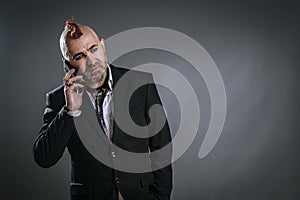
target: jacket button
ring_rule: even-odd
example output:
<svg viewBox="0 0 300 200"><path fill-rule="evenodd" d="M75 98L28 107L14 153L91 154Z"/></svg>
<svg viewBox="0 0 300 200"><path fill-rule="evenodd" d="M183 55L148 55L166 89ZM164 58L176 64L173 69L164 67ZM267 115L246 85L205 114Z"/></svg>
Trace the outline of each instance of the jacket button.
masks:
<svg viewBox="0 0 300 200"><path fill-rule="evenodd" d="M116 157L115 152L112 152L112 157Z"/></svg>

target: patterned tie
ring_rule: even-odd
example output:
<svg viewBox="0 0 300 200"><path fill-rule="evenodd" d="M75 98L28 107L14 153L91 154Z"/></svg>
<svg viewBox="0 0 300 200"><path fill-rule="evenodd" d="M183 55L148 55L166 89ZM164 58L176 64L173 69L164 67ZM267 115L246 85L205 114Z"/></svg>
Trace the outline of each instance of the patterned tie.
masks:
<svg viewBox="0 0 300 200"><path fill-rule="evenodd" d="M107 132L107 128L105 124L103 113L103 105L104 99L108 91L108 89L104 87L102 87L98 89L97 88L98 94L96 97L95 101L97 116L99 122L103 129L106 134L108 134Z"/></svg>

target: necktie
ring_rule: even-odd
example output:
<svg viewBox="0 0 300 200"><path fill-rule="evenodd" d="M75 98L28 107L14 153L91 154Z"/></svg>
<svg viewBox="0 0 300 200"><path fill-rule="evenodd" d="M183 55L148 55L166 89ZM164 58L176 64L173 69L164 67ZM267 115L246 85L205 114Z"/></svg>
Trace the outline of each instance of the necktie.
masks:
<svg viewBox="0 0 300 200"><path fill-rule="evenodd" d="M105 88L103 87L98 90L96 91L98 91L98 95L96 97L95 101L97 117L100 124L106 134L108 134L106 125L105 124L103 113L103 105L104 99L106 95L106 93L109 91Z"/></svg>

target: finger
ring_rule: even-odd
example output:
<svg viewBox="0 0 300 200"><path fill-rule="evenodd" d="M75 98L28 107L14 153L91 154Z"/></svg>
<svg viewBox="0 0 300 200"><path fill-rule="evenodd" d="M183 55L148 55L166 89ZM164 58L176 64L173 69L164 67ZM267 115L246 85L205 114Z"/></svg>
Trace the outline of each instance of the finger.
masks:
<svg viewBox="0 0 300 200"><path fill-rule="evenodd" d="M79 80L83 78L83 76L79 75L76 76L68 79L69 82L72 83L76 81L77 80Z"/></svg>
<svg viewBox="0 0 300 200"><path fill-rule="evenodd" d="M75 69L71 69L67 74L66 72L65 78L64 76L63 81L67 81L69 78L70 80L70 78L75 71Z"/></svg>
<svg viewBox="0 0 300 200"><path fill-rule="evenodd" d="M72 83L67 80L64 82L64 86L67 88L68 88L74 83Z"/></svg>
<svg viewBox="0 0 300 200"><path fill-rule="evenodd" d="M83 85L78 83L75 83L71 85L67 90L72 93L75 91L75 93L76 93L75 89L76 90L75 88L79 88L83 89L85 87Z"/></svg>
<svg viewBox="0 0 300 200"><path fill-rule="evenodd" d="M84 86L82 84L78 83L73 83L70 87L70 89L75 89L73 88L78 87L83 88Z"/></svg>
<svg viewBox="0 0 300 200"><path fill-rule="evenodd" d="M78 83L73 83L69 85L65 85L65 87L64 87L66 91L71 91L76 87L78 87L83 88L84 86L82 84Z"/></svg>
<svg viewBox="0 0 300 200"><path fill-rule="evenodd" d="M82 94L83 92L84 85L83 87L83 85L78 83L74 83L71 87L70 85L69 91L70 89L70 93Z"/></svg>
<svg viewBox="0 0 300 200"><path fill-rule="evenodd" d="M82 89L84 88L79 87L75 87L73 91L73 92L82 96L84 90Z"/></svg>

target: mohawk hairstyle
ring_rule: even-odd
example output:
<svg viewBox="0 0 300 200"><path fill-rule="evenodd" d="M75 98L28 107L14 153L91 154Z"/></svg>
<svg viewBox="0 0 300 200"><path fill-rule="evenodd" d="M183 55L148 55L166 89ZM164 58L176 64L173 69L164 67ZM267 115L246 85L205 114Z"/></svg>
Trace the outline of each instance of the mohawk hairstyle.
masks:
<svg viewBox="0 0 300 200"><path fill-rule="evenodd" d="M72 18L67 20L66 23L65 28L64 28L67 32L68 34L67 35L72 38L74 39L78 39L83 33L81 31L79 27L74 21L73 16Z"/></svg>
<svg viewBox="0 0 300 200"><path fill-rule="evenodd" d="M80 25L74 22L73 16L72 18L67 20L65 24L63 32L62 32L59 40L60 48L62 54L64 58L68 60L68 56L66 44L66 40L69 38L70 39L76 39L80 38L83 34L79 27L80 27Z"/></svg>

